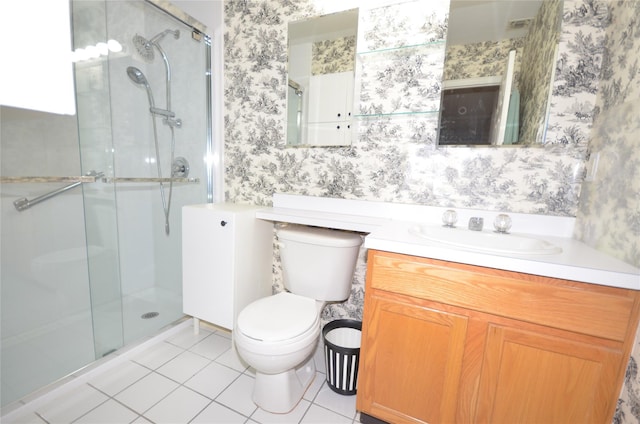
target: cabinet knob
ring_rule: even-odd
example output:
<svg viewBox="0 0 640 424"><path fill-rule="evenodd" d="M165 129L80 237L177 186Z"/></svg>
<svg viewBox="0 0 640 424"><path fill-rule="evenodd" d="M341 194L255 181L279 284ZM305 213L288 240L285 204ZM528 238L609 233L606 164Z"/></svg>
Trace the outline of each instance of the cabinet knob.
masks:
<svg viewBox="0 0 640 424"><path fill-rule="evenodd" d="M340 125L336 125L338 126L335 128L340 129Z"/></svg>
<svg viewBox="0 0 640 424"><path fill-rule="evenodd" d="M341 117L341 113L338 113L337 116L340 117Z"/></svg>
<svg viewBox="0 0 640 424"><path fill-rule="evenodd" d="M220 222L221 227L222 226L223 227L227 225L227 222L223 220Z"/></svg>

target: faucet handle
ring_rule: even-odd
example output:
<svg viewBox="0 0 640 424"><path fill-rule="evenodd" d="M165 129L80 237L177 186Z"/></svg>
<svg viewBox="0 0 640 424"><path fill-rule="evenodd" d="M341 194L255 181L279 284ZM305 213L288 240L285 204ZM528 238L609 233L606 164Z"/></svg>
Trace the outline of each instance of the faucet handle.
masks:
<svg viewBox="0 0 640 424"><path fill-rule="evenodd" d="M443 213L442 218L443 223L445 227L454 227L456 222L457 222L457 214L455 210L449 209Z"/></svg>
<svg viewBox="0 0 640 424"><path fill-rule="evenodd" d="M498 214L494 221L494 227L496 232L501 233L508 233L509 229L511 228L512 224L511 218L506 214Z"/></svg>

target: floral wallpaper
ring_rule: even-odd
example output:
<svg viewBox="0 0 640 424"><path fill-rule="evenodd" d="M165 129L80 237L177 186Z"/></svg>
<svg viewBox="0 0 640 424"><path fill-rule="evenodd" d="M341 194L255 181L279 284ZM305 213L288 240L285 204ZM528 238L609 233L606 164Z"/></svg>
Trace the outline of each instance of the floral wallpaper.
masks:
<svg viewBox="0 0 640 424"><path fill-rule="evenodd" d="M450 80L503 75L507 65L507 59L510 51L516 49L516 58L514 76L514 84L518 85L522 59L524 43L524 38L516 38L497 41L488 41L477 43L461 45L447 45L446 50L445 66L443 80Z"/></svg>
<svg viewBox="0 0 640 424"><path fill-rule="evenodd" d="M438 95L441 88L448 4L437 1L440 10L432 10L419 1L390 1L387 6L368 6L366 1L360 8L356 62L356 133L352 146L321 148L285 148L287 68L287 22L346 9L340 2L315 2L311 0L226 0L225 5L225 126L224 130L225 198L231 202L269 205L274 192L304 195L565 216L578 216L578 234L583 240L631 263L638 265L639 205L639 149L631 136L638 133L638 120L632 118L638 109L638 56L638 40L637 1L563 0L562 27L545 145L526 147L437 148ZM361 319L366 265L361 251L350 300L325 308L323 320L345 317ZM592 152L601 151L600 179L584 183L586 155L589 142ZM617 417L632 419L640 383L632 382ZM278 253L274 262L274 291L282 290ZM598 123L594 127L593 140L588 140L595 117ZM605 77L599 86L601 67Z"/></svg>
<svg viewBox="0 0 640 424"><path fill-rule="evenodd" d="M605 31L609 22L607 5L611 3L604 0L564 0L562 28L556 65L548 128L546 132L545 142L572 145L584 145L588 140L594 116L595 103L601 71Z"/></svg>
<svg viewBox="0 0 640 424"><path fill-rule="evenodd" d="M523 143L539 143L544 142L544 125L555 58L559 37L560 21L562 17L562 2L558 0L552 0L543 2L537 15L532 24L524 42L525 46L522 61L522 67L523 71L520 76L521 112L521 129L519 139ZM555 142L550 139L545 142Z"/></svg>
<svg viewBox="0 0 640 424"><path fill-rule="evenodd" d="M326 40L314 42L312 48L312 54L311 71L312 75L317 75L344 72L354 70L356 38L354 35L349 37L343 37L331 40Z"/></svg>
<svg viewBox="0 0 640 424"><path fill-rule="evenodd" d="M426 8L419 0L366 9L366 4L360 8L356 60L356 134L351 147L311 148L284 148L286 121L287 22L338 10L317 10L312 1L261 0L257 1L225 1L225 199L231 202L269 205L274 192L329 197L567 216L575 216L584 172L586 137L579 142L527 148L438 148L436 144L439 100L443 67L448 4L438 2L438 8ZM363 272L355 275L352 300L327 308L327 315L359 317L364 279ZM560 113L554 116L556 129L564 129ZM340 7L336 2L317 2L328 7ZM277 276L273 290L282 290ZM566 55L572 58L575 52L569 50ZM582 31L591 32L586 25Z"/></svg>
<svg viewBox="0 0 640 424"><path fill-rule="evenodd" d="M595 177L584 182L577 217L576 236L587 244L640 268L640 145L637 138L640 133L640 121L637 116L640 106L640 2L632 1L596 2L593 8L581 11L580 17L587 13L599 16L604 22L608 22L602 54L594 59L602 61L602 70L594 112L595 117L589 148L592 155L599 154L599 165ZM637 369L640 361L640 333L638 333L627 370L624 384L614 419L615 424L640 421L640 376ZM574 75L576 85L582 80L578 74ZM587 72L591 63L585 63L583 72Z"/></svg>

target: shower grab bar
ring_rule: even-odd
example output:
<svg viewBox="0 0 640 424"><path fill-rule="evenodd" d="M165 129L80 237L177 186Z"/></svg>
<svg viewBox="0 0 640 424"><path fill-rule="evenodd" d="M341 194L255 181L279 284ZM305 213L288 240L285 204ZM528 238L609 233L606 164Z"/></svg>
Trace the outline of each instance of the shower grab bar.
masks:
<svg viewBox="0 0 640 424"><path fill-rule="evenodd" d="M92 183L97 181L103 175L90 176L52 176L48 177L38 176L16 177L0 177L0 184L13 183L74 183L78 182L83 183Z"/></svg>
<svg viewBox="0 0 640 424"><path fill-rule="evenodd" d="M61 180L51 181L60 178L66 179L63 181L76 180L73 182L65 186L30 200L24 197L16 200L13 203L16 210L20 212L62 193L74 188L87 182L95 182L104 175L102 172L90 171L86 176L80 177L22 177L20 182L56 182ZM17 179L21 177L5 177L8 178ZM40 181L44 179L46 181Z"/></svg>
<svg viewBox="0 0 640 424"><path fill-rule="evenodd" d="M135 183L158 182L163 182L170 183L168 182L179 183L200 183L200 178L188 178L178 177L174 178L142 177L104 177L101 182L108 183L112 183L116 182L125 183Z"/></svg>

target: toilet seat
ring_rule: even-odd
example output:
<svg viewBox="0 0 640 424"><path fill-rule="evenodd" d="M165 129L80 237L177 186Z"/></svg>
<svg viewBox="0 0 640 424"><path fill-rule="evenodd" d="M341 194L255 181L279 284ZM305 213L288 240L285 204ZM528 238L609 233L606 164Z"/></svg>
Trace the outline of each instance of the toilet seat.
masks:
<svg viewBox="0 0 640 424"><path fill-rule="evenodd" d="M306 333L318 324L319 318L315 300L287 292L284 292L257 300L245 307L238 316L237 329L246 336L252 339L268 342L276 342L290 340Z"/></svg>

